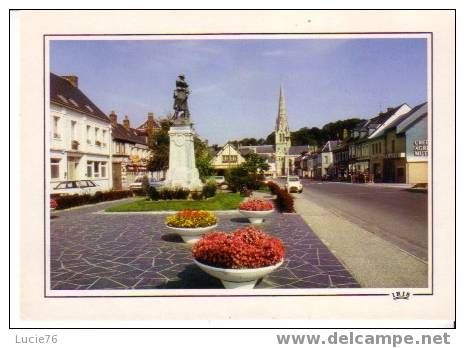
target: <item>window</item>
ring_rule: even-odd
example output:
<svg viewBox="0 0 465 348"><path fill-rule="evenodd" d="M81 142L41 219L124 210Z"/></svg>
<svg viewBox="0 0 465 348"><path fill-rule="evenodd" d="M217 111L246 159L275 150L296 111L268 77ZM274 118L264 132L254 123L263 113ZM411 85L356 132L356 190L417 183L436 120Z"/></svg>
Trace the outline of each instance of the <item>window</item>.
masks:
<svg viewBox="0 0 465 348"><path fill-rule="evenodd" d="M222 155L222 162L225 163L237 163L238 159L237 155Z"/></svg>
<svg viewBox="0 0 465 348"><path fill-rule="evenodd" d="M76 140L76 121L71 121L71 132L72 140Z"/></svg>
<svg viewBox="0 0 465 348"><path fill-rule="evenodd" d="M51 178L54 179L59 178L60 176L60 159L51 159Z"/></svg>
<svg viewBox="0 0 465 348"><path fill-rule="evenodd" d="M102 146L106 146L106 130L102 130Z"/></svg>
<svg viewBox="0 0 465 348"><path fill-rule="evenodd" d="M374 155L375 151L375 144L372 144L371 148L372 146L372 152Z"/></svg>
<svg viewBox="0 0 465 348"><path fill-rule="evenodd" d="M391 145L392 151L390 152L395 153L395 140L393 140L391 141Z"/></svg>
<svg viewBox="0 0 465 348"><path fill-rule="evenodd" d="M100 170L101 168L100 173L102 178L106 178L107 174L107 162L101 162Z"/></svg>
<svg viewBox="0 0 465 348"><path fill-rule="evenodd" d="M91 178L92 176L92 171L93 173L92 169L93 169L92 161L88 161L87 164L87 177Z"/></svg>
<svg viewBox="0 0 465 348"><path fill-rule="evenodd" d="M95 128L95 131L94 138L96 145L98 141L99 129L97 128Z"/></svg>
<svg viewBox="0 0 465 348"><path fill-rule="evenodd" d="M90 140L91 134L91 126L87 125L86 130L86 135L87 143L90 144L91 142L91 138Z"/></svg>
<svg viewBox="0 0 465 348"><path fill-rule="evenodd" d="M56 116L54 116L53 119L53 138L58 139L60 138L59 129L59 122L60 118Z"/></svg>
<svg viewBox="0 0 465 348"><path fill-rule="evenodd" d="M98 177L100 176L99 173L100 175L99 170L99 163L100 162L97 161L93 162L94 166L93 165L94 173L94 177Z"/></svg>

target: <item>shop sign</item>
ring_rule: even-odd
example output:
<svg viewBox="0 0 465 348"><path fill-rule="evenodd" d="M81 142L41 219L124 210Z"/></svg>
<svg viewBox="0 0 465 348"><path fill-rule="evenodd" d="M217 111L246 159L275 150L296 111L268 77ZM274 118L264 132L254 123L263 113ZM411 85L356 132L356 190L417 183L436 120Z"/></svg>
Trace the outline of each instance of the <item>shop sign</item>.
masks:
<svg viewBox="0 0 465 348"><path fill-rule="evenodd" d="M417 157L427 157L428 155L428 140L415 140L413 143L413 155Z"/></svg>

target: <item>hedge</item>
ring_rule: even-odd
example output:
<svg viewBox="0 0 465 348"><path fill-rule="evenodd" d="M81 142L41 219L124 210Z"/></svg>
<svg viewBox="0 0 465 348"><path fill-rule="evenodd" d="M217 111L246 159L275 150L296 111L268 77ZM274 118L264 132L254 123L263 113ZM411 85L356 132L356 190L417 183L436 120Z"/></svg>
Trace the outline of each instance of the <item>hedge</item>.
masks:
<svg viewBox="0 0 465 348"><path fill-rule="evenodd" d="M294 207L294 197L289 193L287 191L280 188L279 185L273 182L268 182L268 186L270 190L273 195L276 195L276 204L279 210L282 212L290 213L295 212Z"/></svg>
<svg viewBox="0 0 465 348"><path fill-rule="evenodd" d="M57 209L65 209L77 206L115 200L130 197L132 197L134 193L129 190L124 190L120 191L108 191L104 192L98 191L93 195L87 194L80 195L76 194L72 195L59 196L54 198L57 204Z"/></svg>

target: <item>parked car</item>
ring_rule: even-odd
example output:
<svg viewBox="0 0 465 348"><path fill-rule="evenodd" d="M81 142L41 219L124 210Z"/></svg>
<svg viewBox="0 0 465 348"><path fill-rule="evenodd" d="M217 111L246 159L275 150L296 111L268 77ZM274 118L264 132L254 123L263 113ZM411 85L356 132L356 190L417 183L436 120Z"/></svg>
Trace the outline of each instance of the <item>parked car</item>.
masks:
<svg viewBox="0 0 465 348"><path fill-rule="evenodd" d="M102 191L98 184L91 180L73 180L69 181L62 181L57 184L52 190L52 195L66 195L81 194L79 195L86 194L93 194L98 191Z"/></svg>
<svg viewBox="0 0 465 348"><path fill-rule="evenodd" d="M225 181L225 177L223 176L211 176L209 177L208 177L207 181L209 181L211 180L216 182L218 186L221 186L225 184L226 183Z"/></svg>
<svg viewBox="0 0 465 348"><path fill-rule="evenodd" d="M141 190L144 178L145 177L137 177L134 181L133 183L129 184L129 189L132 190ZM157 180L153 178L149 178L149 185L153 187L158 188L162 187L165 183L164 179L162 180Z"/></svg>
<svg viewBox="0 0 465 348"><path fill-rule="evenodd" d="M295 192L302 193L303 191L303 186L301 182L300 183L300 178L297 176L288 176L286 179L285 187L286 191L291 192Z"/></svg>

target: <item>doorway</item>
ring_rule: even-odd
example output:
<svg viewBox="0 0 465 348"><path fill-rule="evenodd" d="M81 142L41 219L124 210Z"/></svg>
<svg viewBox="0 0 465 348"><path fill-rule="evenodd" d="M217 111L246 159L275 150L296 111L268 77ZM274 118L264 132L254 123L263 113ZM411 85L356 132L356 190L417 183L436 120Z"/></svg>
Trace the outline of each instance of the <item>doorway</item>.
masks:
<svg viewBox="0 0 465 348"><path fill-rule="evenodd" d="M73 157L68 157L67 164L68 164L67 173L67 180L78 180L78 174L79 158Z"/></svg>
<svg viewBox="0 0 465 348"><path fill-rule="evenodd" d="M113 189L118 190L122 190L122 184L121 167L121 163L112 163L112 171L113 185Z"/></svg>

